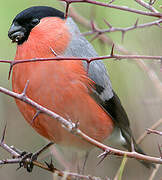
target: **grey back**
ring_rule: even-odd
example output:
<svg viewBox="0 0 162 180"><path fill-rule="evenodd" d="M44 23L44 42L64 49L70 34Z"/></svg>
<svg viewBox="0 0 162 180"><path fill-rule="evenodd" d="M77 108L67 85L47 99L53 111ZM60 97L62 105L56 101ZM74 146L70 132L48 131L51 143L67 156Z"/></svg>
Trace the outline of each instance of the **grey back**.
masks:
<svg viewBox="0 0 162 180"><path fill-rule="evenodd" d="M75 23L72 19L73 18L68 18L66 23L72 35L72 38L70 43L66 51L65 50L64 56L71 57L71 56L78 57L97 57L98 55L94 48L93 47L84 36L82 36L79 29ZM99 87L97 92L95 90L96 96L97 94L102 101L108 100L113 97L112 85L111 84L110 79L104 64L101 60L97 60L90 63L90 64L88 72L89 76L96 84ZM83 60L83 64L86 70L87 70L87 62Z"/></svg>

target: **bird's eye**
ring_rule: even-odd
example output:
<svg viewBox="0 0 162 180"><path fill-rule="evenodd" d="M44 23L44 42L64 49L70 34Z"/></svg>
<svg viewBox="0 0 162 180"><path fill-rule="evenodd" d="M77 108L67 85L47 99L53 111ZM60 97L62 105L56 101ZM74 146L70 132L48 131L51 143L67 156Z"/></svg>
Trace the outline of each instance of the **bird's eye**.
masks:
<svg viewBox="0 0 162 180"><path fill-rule="evenodd" d="M40 21L40 20L36 18L37 19L32 19L31 24L33 26L37 25Z"/></svg>

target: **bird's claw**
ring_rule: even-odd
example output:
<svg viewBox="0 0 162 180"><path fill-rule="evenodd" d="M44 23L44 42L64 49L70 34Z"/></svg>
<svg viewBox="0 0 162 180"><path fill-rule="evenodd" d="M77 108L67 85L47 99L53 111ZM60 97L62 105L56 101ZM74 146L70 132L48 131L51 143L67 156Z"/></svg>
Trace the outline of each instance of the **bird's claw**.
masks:
<svg viewBox="0 0 162 180"><path fill-rule="evenodd" d="M52 157L51 160L49 163L45 161L45 163L49 169L53 171L55 168L53 164Z"/></svg>
<svg viewBox="0 0 162 180"><path fill-rule="evenodd" d="M24 152L21 153L20 157L22 158L19 164L19 168L18 166L17 170L23 167L27 169L28 172L32 172L34 166L33 161L37 160L37 156L38 157L36 154L30 153L24 151Z"/></svg>
<svg viewBox="0 0 162 180"><path fill-rule="evenodd" d="M19 164L19 168L17 168L17 170L23 167L27 169L28 172L32 172L34 165L33 161L36 161L39 155L47 149L52 145L54 144L53 142L49 142L48 144L44 146L36 152L34 153L29 153L24 151L20 153L22 154L20 154L21 162ZM52 167L53 166L49 167L52 168ZM52 165L52 160L51 163Z"/></svg>

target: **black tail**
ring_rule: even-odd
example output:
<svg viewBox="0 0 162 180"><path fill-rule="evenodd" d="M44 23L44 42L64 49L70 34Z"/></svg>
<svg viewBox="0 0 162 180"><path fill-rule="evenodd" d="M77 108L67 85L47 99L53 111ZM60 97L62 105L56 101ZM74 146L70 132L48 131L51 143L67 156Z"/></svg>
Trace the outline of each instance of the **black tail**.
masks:
<svg viewBox="0 0 162 180"><path fill-rule="evenodd" d="M135 151L141 154L146 155L144 152L139 146L136 142L133 137L131 138L129 134L127 132L125 133L122 129L122 134L126 141L128 143L123 146L130 151L132 151L132 145L131 145L133 142L134 149ZM155 164L145 161L141 160L138 161L143 164L145 167L150 169L151 168L155 168Z"/></svg>
<svg viewBox="0 0 162 180"><path fill-rule="evenodd" d="M121 130L122 135L125 139L127 144L124 147L130 151L131 151L131 141L133 141L135 150L137 152L145 155L145 154L142 149L138 146L133 137L132 131L131 131L128 117L122 105L121 104L120 100L114 91L114 96L110 99L103 102L102 101L102 105L104 108L111 116L113 120L115 125ZM152 167L155 168L155 165L152 163L140 160L142 161L140 161L145 167L150 168Z"/></svg>

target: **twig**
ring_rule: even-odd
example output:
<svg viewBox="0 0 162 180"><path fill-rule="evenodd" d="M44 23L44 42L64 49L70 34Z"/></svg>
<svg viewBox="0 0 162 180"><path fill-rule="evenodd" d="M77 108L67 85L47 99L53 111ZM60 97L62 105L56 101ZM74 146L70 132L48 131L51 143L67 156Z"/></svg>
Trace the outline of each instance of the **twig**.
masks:
<svg viewBox="0 0 162 180"><path fill-rule="evenodd" d="M23 63L34 62L53 61L57 61L70 60L87 61L88 63L90 62L98 60L113 59L121 59L119 60L126 59L137 59L154 60L162 60L162 56L155 56L139 55L124 55L114 54L110 54L112 55L102 56L88 58L86 57L62 57L46 58L36 58L32 59L18 60L10 61L12 60L0 60L0 63L8 63L13 65L13 66L17 64Z"/></svg>
<svg viewBox="0 0 162 180"><path fill-rule="evenodd" d="M103 30L98 28L94 25L91 31L83 33L83 35L89 35L94 34L96 33L100 35L106 33L115 32L119 31L125 34L127 32L132 30L141 28L150 27L155 25L160 27L160 23L162 23L162 19L157 20L152 22L147 23L138 25L138 18L137 20L133 26L128 27L124 28L116 27L117 28L113 27L112 26L112 25L105 20L105 22L109 27L109 29L103 29Z"/></svg>
<svg viewBox="0 0 162 180"><path fill-rule="evenodd" d="M148 180L153 180L160 167L160 164L156 164L156 169L155 167L151 174Z"/></svg>
<svg viewBox="0 0 162 180"><path fill-rule="evenodd" d="M147 130L147 134L152 134L150 133L156 134L162 136L162 132L156 130L148 129Z"/></svg>
<svg viewBox="0 0 162 180"><path fill-rule="evenodd" d="M153 12L155 12L158 13L158 11L154 7L152 7L153 3L155 3L155 0L154 1L150 0L150 3L149 4L145 2L143 0L135 0L138 4L140 4L140 5ZM153 3L152 3L153 2Z"/></svg>
<svg viewBox="0 0 162 180"><path fill-rule="evenodd" d="M11 72L14 65L22 63L35 62L52 61L70 60L81 61L81 60L83 61L87 61L88 65L93 61L99 60L112 59L119 59L117 60L126 59L137 59L141 60L139 59L156 60L162 60L162 56L155 56L139 55L123 55L113 54L109 54L111 55L103 56L93 57L89 58L85 57L62 57L58 56L60 57L48 58L36 58L32 59L18 60L10 61L12 60L0 60L0 63L9 63L10 65L10 67L8 79L10 78Z"/></svg>
<svg viewBox="0 0 162 180"><path fill-rule="evenodd" d="M32 106L38 110L40 110L44 113L52 117L62 124L63 129L64 128L75 135L76 135L83 139L90 144L104 151L107 151L114 155L120 156L124 156L125 155L130 158L133 158L141 160L148 161L153 163L157 163L162 164L162 160L161 158L149 156L137 153L138 152L128 152L112 148L101 143L91 138L85 134L77 127L76 127L75 123L70 122L65 119L62 117L44 107L35 102L22 93L20 94L10 91L2 87L0 87L0 92L20 100Z"/></svg>
<svg viewBox="0 0 162 180"><path fill-rule="evenodd" d="M106 3L101 2L93 0L61 0L59 1L63 1L70 4L75 3L87 3L97 5L106 7L120 10L134 13L143 15L155 17L160 17L158 18L162 17L162 14L158 12L148 12L135 9L127 7L128 6L120 6L112 4Z"/></svg>
<svg viewBox="0 0 162 180"><path fill-rule="evenodd" d="M41 163L36 160L34 160L32 161L33 165L34 165L38 167L51 172L55 174L57 174L57 176L63 177L67 176L66 177L67 180L71 180L73 178L83 178L88 180L91 179L96 179L97 177L82 175L77 173L73 173L59 170L53 167L55 166L52 165L53 168L47 166ZM8 159L0 160L0 165L9 164L18 164L22 163L23 157L21 154L22 153L16 153L18 152L17 150L13 150L13 148L4 143L4 141L0 143L0 146L7 151L13 156L15 157L11 159ZM24 160L24 167L28 165L28 164L32 162L30 161L33 159L27 158ZM40 153L40 150L33 155L37 154L36 155ZM49 146L54 143L49 143L48 146ZM47 146L44 147L47 148ZM45 149L40 149L43 150Z"/></svg>
<svg viewBox="0 0 162 180"><path fill-rule="evenodd" d="M152 125L149 129L152 129L153 130L160 126L161 123L162 125L162 118L160 119ZM145 131L137 140L137 144L140 144L145 137L146 137L147 133L147 131Z"/></svg>
<svg viewBox="0 0 162 180"><path fill-rule="evenodd" d="M11 154L12 154L13 157L18 157L19 155L19 154L7 145L4 143L4 141L6 130L6 124L5 127L3 131L2 137L0 142L0 146L4 149Z"/></svg>

